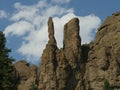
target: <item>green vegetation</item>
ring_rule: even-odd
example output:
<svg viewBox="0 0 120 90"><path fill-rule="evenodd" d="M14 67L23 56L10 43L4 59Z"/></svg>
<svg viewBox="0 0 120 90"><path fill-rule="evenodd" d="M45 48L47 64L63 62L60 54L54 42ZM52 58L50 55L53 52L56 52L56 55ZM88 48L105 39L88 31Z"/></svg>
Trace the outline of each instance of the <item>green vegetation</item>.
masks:
<svg viewBox="0 0 120 90"><path fill-rule="evenodd" d="M33 83L32 83L29 90L38 90L37 84L36 86L34 83Z"/></svg>
<svg viewBox="0 0 120 90"><path fill-rule="evenodd" d="M111 90L110 85L108 81L108 80L105 79L104 81L104 85L103 90Z"/></svg>
<svg viewBox="0 0 120 90"><path fill-rule="evenodd" d="M9 52L11 52L11 50L7 48L6 49L5 43L6 45L6 39L4 34L2 34L4 33L0 31L0 90L16 90L16 83L15 70L13 66L12 67L12 62L15 60L9 57Z"/></svg>

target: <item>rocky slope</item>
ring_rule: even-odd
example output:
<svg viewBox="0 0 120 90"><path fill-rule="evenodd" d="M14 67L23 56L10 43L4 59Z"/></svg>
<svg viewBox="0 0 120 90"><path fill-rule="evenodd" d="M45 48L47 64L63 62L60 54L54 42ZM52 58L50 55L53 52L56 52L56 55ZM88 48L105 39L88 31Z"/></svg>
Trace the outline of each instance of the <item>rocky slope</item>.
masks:
<svg viewBox="0 0 120 90"><path fill-rule="evenodd" d="M36 79L39 79L38 86L38 90L103 90L105 83L103 82L107 81L107 83L109 83L111 89L114 90L120 90L120 12L117 12L107 18L98 30L95 40L91 43L87 45L81 45L81 39L79 35L79 29L80 31L79 24L79 20L76 18L71 19L68 23L65 24L64 29L64 33L63 48L61 49L58 48L57 45L54 35L54 27L53 22L51 16L48 21L48 26L49 40L43 52L41 59L42 60L40 64L38 78L36 78L37 74L36 67L34 66L30 66L25 62L21 61L21 62L15 64L15 67L19 74L20 79L18 84L19 90L29 90L30 83L32 82L36 85Z"/></svg>
<svg viewBox="0 0 120 90"><path fill-rule="evenodd" d="M98 30L97 34L96 35L95 41L93 43L92 47L90 49L87 63L86 64L86 69L84 79L86 87L86 90L88 90L90 87L93 90L102 90L104 85L104 80L107 79L110 84L111 88L115 89L120 90L120 12L116 12L118 13L114 13L112 16L108 17Z"/></svg>

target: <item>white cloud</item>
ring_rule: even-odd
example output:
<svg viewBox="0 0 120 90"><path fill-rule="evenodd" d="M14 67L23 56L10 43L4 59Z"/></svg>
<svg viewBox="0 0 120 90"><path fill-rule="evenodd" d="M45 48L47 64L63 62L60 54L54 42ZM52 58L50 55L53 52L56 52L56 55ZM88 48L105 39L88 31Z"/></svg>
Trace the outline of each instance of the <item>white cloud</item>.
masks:
<svg viewBox="0 0 120 90"><path fill-rule="evenodd" d="M61 4L66 3L67 3L71 0L52 0L52 2Z"/></svg>
<svg viewBox="0 0 120 90"><path fill-rule="evenodd" d="M19 21L21 19L28 20L29 21L33 19L33 16L34 18L38 10L39 9L34 6L35 5L31 6L25 6L20 4L22 3L18 3L18 2L14 4L14 6L17 10L17 12L13 14L11 18L9 18L13 21Z"/></svg>
<svg viewBox="0 0 120 90"><path fill-rule="evenodd" d="M74 14L74 10L71 8L66 8L48 3L44 0L42 0L37 3L38 4L27 6L28 5L23 5L19 3L17 3L13 6L16 8L16 12L11 16L10 21L11 19L14 23L10 25L7 26L4 32L5 33L7 37L15 35L21 37L23 40L21 45L18 49L17 51L22 55L28 59L28 61L32 60L31 63L34 63L39 61L40 56L41 56L46 44L48 40L47 21L49 16L52 16L53 18L55 29L55 36L59 47L62 47L63 43L62 44L63 38L63 30L64 24L74 17L78 17L80 20L80 27L81 31L82 43L86 43L90 42L93 38L92 32L96 32L96 28L99 26L100 22L100 18L92 14L91 15L83 16L77 16ZM58 1L65 2L69 2L66 0L67 1L58 0ZM57 0L53 0L55 1ZM33 61L34 60L36 61Z"/></svg>
<svg viewBox="0 0 120 90"><path fill-rule="evenodd" d="M0 18L6 18L8 16L6 12L2 10L0 10Z"/></svg>
<svg viewBox="0 0 120 90"><path fill-rule="evenodd" d="M29 31L34 30L34 26L30 23L26 21L18 21L20 22L16 22L6 27L5 31L4 32L7 37L10 33L12 35L21 36L23 35L27 32L31 32Z"/></svg>
<svg viewBox="0 0 120 90"><path fill-rule="evenodd" d="M63 8L59 6L55 5L55 6L50 7L44 11L44 14L50 16L57 16L55 15L60 16L67 13L73 12L73 9L69 9Z"/></svg>
<svg viewBox="0 0 120 90"><path fill-rule="evenodd" d="M82 39L82 44L87 43L88 43L92 40L94 39L94 35L97 31L97 29L100 25L101 21L99 17L95 16L94 14L90 14L90 15L82 17L81 16L79 17L80 23L80 27L81 31L80 29L80 35Z"/></svg>

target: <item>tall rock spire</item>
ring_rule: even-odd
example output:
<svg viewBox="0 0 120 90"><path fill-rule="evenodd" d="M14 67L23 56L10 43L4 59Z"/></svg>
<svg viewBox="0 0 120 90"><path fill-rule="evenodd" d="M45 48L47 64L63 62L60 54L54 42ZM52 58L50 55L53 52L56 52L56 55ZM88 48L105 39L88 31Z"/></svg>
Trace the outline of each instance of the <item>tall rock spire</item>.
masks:
<svg viewBox="0 0 120 90"><path fill-rule="evenodd" d="M42 60L40 65L40 69L38 70L40 70L40 74L39 79L40 80L39 85L39 90L57 90L57 86L56 82L57 84L55 72L56 66L56 54L57 48L56 41L54 37L54 27L51 16L48 21L48 26L49 40L47 45L46 46L46 47L43 52L41 59Z"/></svg>
<svg viewBox="0 0 120 90"><path fill-rule="evenodd" d="M64 37L63 46L64 44L63 48L66 56L69 60L70 63L73 64L73 62L78 62L80 65L81 59L81 40L79 34L79 30L80 30L79 26L79 22L78 18L74 18L72 19L67 23L66 24L64 27ZM76 57L74 61L73 57Z"/></svg>
<svg viewBox="0 0 120 90"><path fill-rule="evenodd" d="M79 22L78 18L74 18L72 19L67 23L65 24L64 29L64 39L63 43L64 47L63 45L64 54L69 66L71 66L66 68L69 68L70 72L67 71L68 75L67 83L66 84L66 88L63 90L83 90L82 76L82 72L83 72L80 67L82 63L82 59L80 58L82 58L81 45L81 40L79 34L79 30L80 30L79 26Z"/></svg>
<svg viewBox="0 0 120 90"><path fill-rule="evenodd" d="M76 49L80 48L81 44L81 40L79 34L79 30L80 30L79 26L79 22L78 18L74 18L72 19L67 23L65 24L64 29L64 43L63 41L64 47L63 46L64 49L71 48L76 48Z"/></svg>
<svg viewBox="0 0 120 90"><path fill-rule="evenodd" d="M51 17L49 17L48 23L48 27L49 39L48 44L52 44L56 45L56 41L54 37L54 25Z"/></svg>

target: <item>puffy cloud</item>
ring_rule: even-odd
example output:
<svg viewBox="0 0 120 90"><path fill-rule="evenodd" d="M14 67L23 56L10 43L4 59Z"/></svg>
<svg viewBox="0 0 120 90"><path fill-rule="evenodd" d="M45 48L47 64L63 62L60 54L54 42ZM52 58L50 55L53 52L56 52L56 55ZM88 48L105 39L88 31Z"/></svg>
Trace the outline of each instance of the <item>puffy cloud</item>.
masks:
<svg viewBox="0 0 120 90"><path fill-rule="evenodd" d="M8 16L6 12L4 10L0 10L0 18L6 18Z"/></svg>
<svg viewBox="0 0 120 90"><path fill-rule="evenodd" d="M30 6L19 4L21 3L15 3L14 7L16 8L16 12L11 16L10 21L11 19L14 23L10 25L7 26L4 32L7 37L9 37L11 34L11 38L13 35L18 36L22 38L21 45L18 49L17 52L23 56L27 58L26 59L32 63L38 62L40 57L41 56L46 44L48 40L47 21L49 16L51 16L53 17L55 32L55 36L59 47L62 47L63 43L63 30L64 24L74 17L78 17L80 20L80 34L82 39L82 43L88 43L94 38L93 33L94 32L96 32L96 28L100 25L100 18L92 14L85 16L77 16L74 14L74 10L71 8L63 8L65 7L55 5L50 3L49 4L44 0L42 0L37 3L38 4L32 5L28 5ZM59 1L63 2L67 2L70 0L58 0ZM57 0L53 0L53 1L57 1Z"/></svg>
<svg viewBox="0 0 120 90"><path fill-rule="evenodd" d="M39 61L40 55L41 57L44 47L45 49L45 44L46 44L48 39L47 32L48 34L47 29L46 23L40 30L33 31L32 30L28 36L24 37L24 41L23 41L21 46L18 50L19 53L28 58L30 58L34 60L36 60L36 62ZM30 61L33 62L35 61Z"/></svg>
<svg viewBox="0 0 120 90"><path fill-rule="evenodd" d="M52 2L61 4L66 3L67 3L71 0L52 0Z"/></svg>
<svg viewBox="0 0 120 90"><path fill-rule="evenodd" d="M97 33L97 28L100 26L101 22L100 18L94 15L95 14L91 14L87 16L79 16L80 23L80 27L81 31L80 29L80 35L82 39L82 44L91 42L92 39L93 41L96 31Z"/></svg>
<svg viewBox="0 0 120 90"><path fill-rule="evenodd" d="M18 21L20 22L16 22L6 27L5 31L4 32L6 36L10 35L11 34L12 35L21 36L28 32L31 32L29 31L34 30L34 26L30 23L26 21Z"/></svg>

